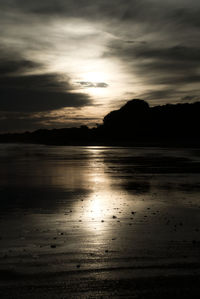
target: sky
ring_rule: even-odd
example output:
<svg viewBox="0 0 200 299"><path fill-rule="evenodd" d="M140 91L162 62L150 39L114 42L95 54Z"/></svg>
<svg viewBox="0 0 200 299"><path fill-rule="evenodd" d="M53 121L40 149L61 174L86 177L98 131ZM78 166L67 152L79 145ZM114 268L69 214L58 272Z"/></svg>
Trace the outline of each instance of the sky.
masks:
<svg viewBox="0 0 200 299"><path fill-rule="evenodd" d="M158 105L199 101L200 94L200 0L194 0L100 0L0 0L0 132L7 132L33 130L40 128L56 128L78 126L86 124L92 127L101 122L103 117L112 110L117 109L129 100L136 98L145 99L151 106Z"/></svg>

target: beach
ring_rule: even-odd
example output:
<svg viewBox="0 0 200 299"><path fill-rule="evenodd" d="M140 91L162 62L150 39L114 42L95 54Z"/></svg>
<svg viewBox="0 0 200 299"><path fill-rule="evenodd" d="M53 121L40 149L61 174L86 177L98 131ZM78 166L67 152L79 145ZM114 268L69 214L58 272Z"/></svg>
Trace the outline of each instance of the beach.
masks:
<svg viewBox="0 0 200 299"><path fill-rule="evenodd" d="M172 295L176 298L199 298L200 292L200 154L199 148L119 147L89 146L49 146L25 144L1 144L0 150L0 298L7 298L168 298Z"/></svg>

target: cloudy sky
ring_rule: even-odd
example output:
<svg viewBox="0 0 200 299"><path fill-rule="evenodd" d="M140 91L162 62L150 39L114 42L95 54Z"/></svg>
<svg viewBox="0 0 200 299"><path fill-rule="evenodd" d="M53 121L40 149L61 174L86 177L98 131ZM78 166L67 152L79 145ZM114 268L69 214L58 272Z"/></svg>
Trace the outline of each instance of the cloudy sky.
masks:
<svg viewBox="0 0 200 299"><path fill-rule="evenodd" d="M88 124L92 126L101 122L102 117L111 110L118 108L128 100L135 98L145 99L152 105L182 102L193 102L199 100L200 86L200 0L194 0L90 0L0 0L0 131L14 131L33 130L38 128L67 127Z"/></svg>

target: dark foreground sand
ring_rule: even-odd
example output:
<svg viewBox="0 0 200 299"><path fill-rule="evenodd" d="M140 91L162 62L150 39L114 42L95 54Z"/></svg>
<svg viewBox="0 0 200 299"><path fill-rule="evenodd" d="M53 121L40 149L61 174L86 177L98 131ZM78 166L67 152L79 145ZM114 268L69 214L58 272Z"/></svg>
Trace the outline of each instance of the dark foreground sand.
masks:
<svg viewBox="0 0 200 299"><path fill-rule="evenodd" d="M200 151L196 149L137 149L81 147L73 148L7 145L0 148L0 190L1 194L0 207L0 298L168 298L172 296L176 298L199 298L200 292Z"/></svg>

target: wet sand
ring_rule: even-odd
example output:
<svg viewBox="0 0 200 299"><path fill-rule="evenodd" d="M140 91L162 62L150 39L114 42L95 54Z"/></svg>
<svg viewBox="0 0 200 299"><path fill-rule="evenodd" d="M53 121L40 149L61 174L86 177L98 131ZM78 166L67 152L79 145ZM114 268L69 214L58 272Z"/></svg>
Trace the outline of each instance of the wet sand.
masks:
<svg viewBox="0 0 200 299"><path fill-rule="evenodd" d="M165 298L173 295L177 298L199 298L200 290L200 149L136 148L90 147L56 147L32 145L0 145L0 298L7 298Z"/></svg>

